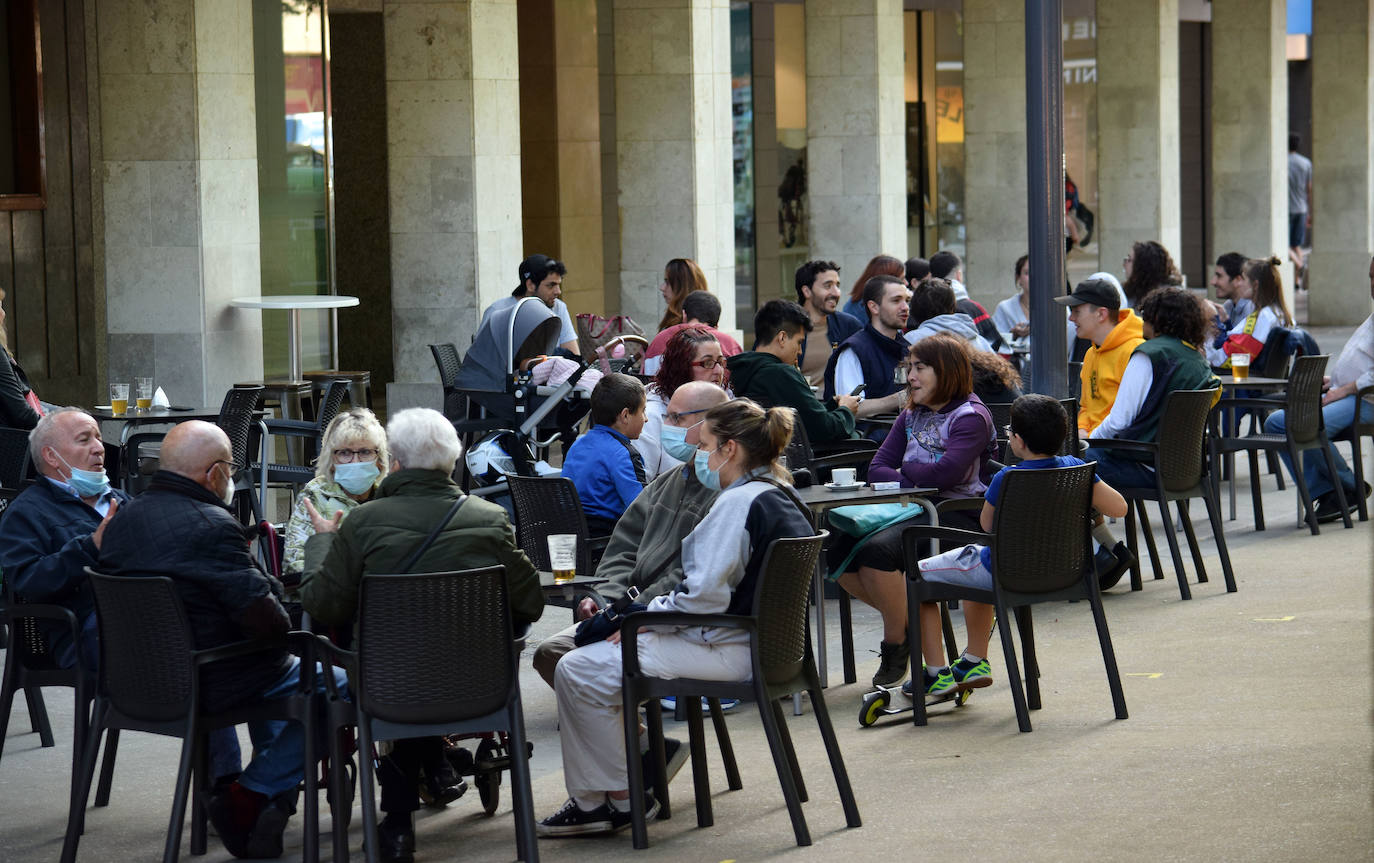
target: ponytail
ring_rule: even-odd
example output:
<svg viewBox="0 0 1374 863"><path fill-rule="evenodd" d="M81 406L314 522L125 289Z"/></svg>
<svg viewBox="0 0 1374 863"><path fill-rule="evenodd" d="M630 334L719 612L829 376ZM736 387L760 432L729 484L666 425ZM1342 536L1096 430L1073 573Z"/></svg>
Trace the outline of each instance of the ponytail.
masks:
<svg viewBox="0 0 1374 863"><path fill-rule="evenodd" d="M1253 300L1256 311L1273 306L1279 314L1281 325L1288 327L1293 326L1293 319L1285 302L1279 268L1281 264L1280 258L1272 255L1265 259L1252 259L1246 262L1243 276L1255 286Z"/></svg>
<svg viewBox="0 0 1374 863"><path fill-rule="evenodd" d="M767 465L773 476L782 482L791 483L791 473L781 464L780 459L791 439L795 420L791 409L774 407L765 410L752 400L737 398L713 407L706 413L705 422L719 441L734 440L746 453L745 467L750 470Z"/></svg>

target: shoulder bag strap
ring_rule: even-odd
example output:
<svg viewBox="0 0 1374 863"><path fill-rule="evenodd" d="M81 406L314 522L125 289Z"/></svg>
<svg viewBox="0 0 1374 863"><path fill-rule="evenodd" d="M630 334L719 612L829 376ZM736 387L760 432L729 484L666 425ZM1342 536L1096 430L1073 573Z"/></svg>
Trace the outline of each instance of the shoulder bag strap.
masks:
<svg viewBox="0 0 1374 863"><path fill-rule="evenodd" d="M427 537L412 552L397 570L395 574L407 574L418 561L422 554L430 547L444 527L450 522L468 498L468 495L461 495L453 504L442 519L438 522Z"/></svg>

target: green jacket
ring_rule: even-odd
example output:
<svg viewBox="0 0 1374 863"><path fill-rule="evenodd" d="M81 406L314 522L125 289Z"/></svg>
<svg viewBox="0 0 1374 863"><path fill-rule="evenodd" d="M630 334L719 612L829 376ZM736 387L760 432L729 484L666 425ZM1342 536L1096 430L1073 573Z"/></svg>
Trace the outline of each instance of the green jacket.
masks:
<svg viewBox="0 0 1374 863"><path fill-rule="evenodd" d="M1157 336L1141 343L1133 351L1148 357L1152 366L1152 378L1151 385L1133 423L1120 433L1119 438L1149 442L1156 440L1159 423L1167 395L1176 390L1215 389L1220 394L1220 383L1207 361L1195 346L1172 336ZM1133 457L1145 460L1144 454L1132 453Z"/></svg>
<svg viewBox="0 0 1374 863"><path fill-rule="evenodd" d="M307 540L300 598L304 609L324 624L342 626L355 620L359 586L363 574L394 574L461 494L461 490L442 471L405 469L385 477L374 499L353 509L334 533L318 533ZM476 497L470 497L410 571L418 573L468 569L497 564L505 565L512 619L518 625L540 619L544 606L538 575L525 553L518 548L507 515L501 507Z"/></svg>
<svg viewBox="0 0 1374 863"><path fill-rule="evenodd" d="M645 602L672 591L683 581L682 542L704 517L718 494L699 483L692 468L688 466L668 470L656 477L633 501L618 521L597 570L597 575L610 580L596 589L607 601L614 601L624 595L630 584L641 590L640 601Z"/></svg>
<svg viewBox="0 0 1374 863"><path fill-rule="evenodd" d="M839 407L833 399L823 402L816 397L800 370L765 352L751 351L729 358L727 362L731 388L736 396L752 399L766 406L790 407L796 410L812 444L855 438L855 416L849 410Z"/></svg>

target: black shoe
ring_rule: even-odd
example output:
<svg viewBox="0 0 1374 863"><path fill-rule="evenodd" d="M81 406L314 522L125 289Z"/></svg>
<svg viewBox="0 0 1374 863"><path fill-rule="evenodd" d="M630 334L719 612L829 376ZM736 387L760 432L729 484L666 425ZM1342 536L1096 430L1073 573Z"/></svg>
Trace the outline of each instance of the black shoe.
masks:
<svg viewBox="0 0 1374 863"><path fill-rule="evenodd" d="M664 744L667 781L671 782L685 764L690 753L689 747L678 739L664 737ZM643 767L644 787L652 789L655 785L656 767L651 749L645 751L641 757Z"/></svg>
<svg viewBox="0 0 1374 863"><path fill-rule="evenodd" d="M549 838L610 834L618 832L630 826L632 818L630 810L622 812L605 803L592 810L581 810L570 797L558 812L538 822L536 826L538 836ZM659 805L652 795L646 793L646 821L653 820L659 811Z"/></svg>
<svg viewBox="0 0 1374 863"><path fill-rule="evenodd" d="M1342 510L1335 491L1333 490L1319 496L1314 504L1316 519L1319 524L1330 523L1341 519L1347 514L1354 513L1357 509L1354 490L1346 490L1346 507Z"/></svg>
<svg viewBox="0 0 1374 863"><path fill-rule="evenodd" d="M212 796L206 806L207 817L213 829L229 853L238 859L245 856L246 844L249 831L240 827L235 810L233 793L227 789Z"/></svg>
<svg viewBox="0 0 1374 863"><path fill-rule="evenodd" d="M248 835L244 848L244 853L234 855L246 859L272 859L280 857L283 852L283 835L289 819L296 811L297 789L292 789L269 800L259 813L256 823Z"/></svg>
<svg viewBox="0 0 1374 863"><path fill-rule="evenodd" d="M908 643L894 644L880 641L880 665L879 669L872 679L872 686L890 686L900 682L906 676L910 652Z"/></svg>
<svg viewBox="0 0 1374 863"><path fill-rule="evenodd" d="M389 814L378 826L378 849L380 859L386 863L414 863L415 839L413 824L408 814L402 818L395 818Z"/></svg>
<svg viewBox="0 0 1374 863"><path fill-rule="evenodd" d="M1096 570L1098 574L1100 590L1107 590L1116 585L1127 571L1136 563L1136 557L1123 542L1118 542L1113 549L1099 548L1095 555Z"/></svg>

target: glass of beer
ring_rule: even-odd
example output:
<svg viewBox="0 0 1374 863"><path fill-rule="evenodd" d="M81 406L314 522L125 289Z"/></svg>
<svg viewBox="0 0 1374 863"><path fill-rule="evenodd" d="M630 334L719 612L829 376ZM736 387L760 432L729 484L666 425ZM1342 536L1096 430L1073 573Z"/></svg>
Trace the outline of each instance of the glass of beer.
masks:
<svg viewBox="0 0 1374 863"><path fill-rule="evenodd" d="M1247 353L1235 353L1230 356L1232 376L1234 380L1239 381L1247 380L1251 356Z"/></svg>
<svg viewBox="0 0 1374 863"><path fill-rule="evenodd" d="M150 377L135 377L135 384L136 408L141 411L146 411L150 409L152 405L153 393L153 379Z"/></svg>
<svg viewBox="0 0 1374 863"><path fill-rule="evenodd" d="M125 415L128 409L129 389L129 384L125 383L112 383L110 386L111 408L112 414L119 416Z"/></svg>
<svg viewBox="0 0 1374 863"><path fill-rule="evenodd" d="M578 536L574 534L554 534L547 537L550 559L550 565L553 573L555 585L571 582L576 576L576 565Z"/></svg>

